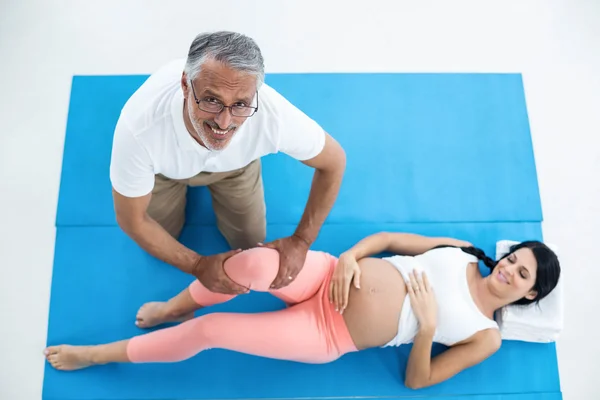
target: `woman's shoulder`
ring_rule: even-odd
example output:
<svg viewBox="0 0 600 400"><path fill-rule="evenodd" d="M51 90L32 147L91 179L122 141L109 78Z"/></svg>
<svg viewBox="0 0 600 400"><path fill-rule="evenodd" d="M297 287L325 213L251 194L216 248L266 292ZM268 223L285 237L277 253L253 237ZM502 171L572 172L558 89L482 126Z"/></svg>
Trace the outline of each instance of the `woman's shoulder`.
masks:
<svg viewBox="0 0 600 400"><path fill-rule="evenodd" d="M474 335L481 345L490 351L494 352L500 349L502 343L502 339L500 331L496 328L488 328L478 332Z"/></svg>
<svg viewBox="0 0 600 400"><path fill-rule="evenodd" d="M501 346L502 342L502 338L500 332L497 328L487 328L477 332L468 338L462 341L454 344L457 345L468 345L474 348L481 349L481 351L487 352L491 354L499 350Z"/></svg>

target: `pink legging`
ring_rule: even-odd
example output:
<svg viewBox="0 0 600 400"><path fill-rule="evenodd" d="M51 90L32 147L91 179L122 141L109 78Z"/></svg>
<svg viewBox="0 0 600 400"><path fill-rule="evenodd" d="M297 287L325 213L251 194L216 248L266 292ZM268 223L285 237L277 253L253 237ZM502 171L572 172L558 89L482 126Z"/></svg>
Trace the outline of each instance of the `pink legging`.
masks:
<svg viewBox="0 0 600 400"><path fill-rule="evenodd" d="M128 343L127 354L130 361L135 363L150 362L174 362L187 359L206 349L221 348L258 356L309 363L324 363L332 361L347 353L357 350L350 336L342 316L335 310L328 297L328 287L337 259L326 253L309 250L302 270L291 284L279 290L272 290L268 287L278 273L279 255L276 250L265 248L254 248L237 254L226 261L224 268L228 276L237 283L256 291L269 292L287 303L288 307L278 311L245 314L237 313L212 313L203 315L169 328L134 337ZM203 307L231 300L234 296L210 292L196 279L188 288L195 302Z"/></svg>

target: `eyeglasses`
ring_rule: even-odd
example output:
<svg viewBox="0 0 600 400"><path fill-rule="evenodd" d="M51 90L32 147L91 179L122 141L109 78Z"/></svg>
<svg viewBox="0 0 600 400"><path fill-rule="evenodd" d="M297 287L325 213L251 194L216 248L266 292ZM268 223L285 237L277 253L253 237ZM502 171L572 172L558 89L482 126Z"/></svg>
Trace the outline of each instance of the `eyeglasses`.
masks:
<svg viewBox="0 0 600 400"><path fill-rule="evenodd" d="M248 106L235 104L231 106L226 106L218 100L211 98L206 98L199 100L196 95L194 87L192 82L190 80L190 86L191 86L195 101L199 109L203 111L211 113L218 114L225 108L228 108L233 116L244 117L250 117L255 114L258 109L258 90L256 93L257 102L257 106L255 107Z"/></svg>

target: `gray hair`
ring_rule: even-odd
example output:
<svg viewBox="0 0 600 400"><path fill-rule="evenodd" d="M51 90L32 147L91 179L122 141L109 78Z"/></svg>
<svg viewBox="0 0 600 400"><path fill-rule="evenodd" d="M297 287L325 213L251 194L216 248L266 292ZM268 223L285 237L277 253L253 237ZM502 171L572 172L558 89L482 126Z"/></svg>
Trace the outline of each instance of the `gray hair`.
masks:
<svg viewBox="0 0 600 400"><path fill-rule="evenodd" d="M234 32L224 31L198 34L190 46L185 67L185 73L190 81L194 79L200 72L202 64L209 59L215 60L226 64L235 70L246 72L256 76L257 80L257 88L258 90L264 81L264 61L260 49L253 39L242 34Z"/></svg>

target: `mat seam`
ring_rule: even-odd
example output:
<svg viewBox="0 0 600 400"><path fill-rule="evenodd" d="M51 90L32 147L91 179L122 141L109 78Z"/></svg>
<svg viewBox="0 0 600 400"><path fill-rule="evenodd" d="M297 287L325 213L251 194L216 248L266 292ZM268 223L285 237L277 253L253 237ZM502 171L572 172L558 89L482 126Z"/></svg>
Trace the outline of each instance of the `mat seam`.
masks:
<svg viewBox="0 0 600 400"><path fill-rule="evenodd" d="M535 395L558 394L562 397L563 393L559 391L520 392L494 393L481 393L459 394L440 394L436 395L418 394L403 396L335 396L313 397L229 397L225 398L221 397L193 398L179 398L175 397L169 398L160 398L160 400L208 400L212 399L217 400L307 400L333 400L362 399L386 399L390 400L399 399L420 398L425 399L429 398L452 397L468 398L478 396L506 396L510 397L524 395ZM104 397L100 398L85 398L85 400L158 400L154 398L107 398ZM74 398L60 397L43 397L43 400L75 400ZM82 397L78 399L84 400Z"/></svg>
<svg viewBox="0 0 600 400"><path fill-rule="evenodd" d="M397 225L404 224L408 225L421 224L427 225L434 224L500 224L523 223L538 223L545 222L542 220L487 220L483 221L471 220L466 221L417 221L395 222L380 222L376 221L370 222L331 222L323 224L323 226L365 225ZM55 227L119 227L119 225L117 224L55 224ZM279 226L298 225L294 222L277 222L273 223L268 223L267 226ZM192 223L184 226L191 227L218 227L214 224L202 224Z"/></svg>

